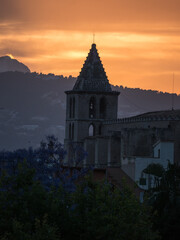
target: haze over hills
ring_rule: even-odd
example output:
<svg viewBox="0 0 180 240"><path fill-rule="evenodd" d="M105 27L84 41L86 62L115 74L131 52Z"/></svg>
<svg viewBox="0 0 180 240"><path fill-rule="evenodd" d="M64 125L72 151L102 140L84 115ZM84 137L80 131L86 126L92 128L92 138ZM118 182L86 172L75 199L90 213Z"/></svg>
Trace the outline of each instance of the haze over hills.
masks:
<svg viewBox="0 0 180 240"><path fill-rule="evenodd" d="M66 97L64 91L71 90L75 82L76 78L70 76L65 78L63 75L57 76L53 74L42 74L26 72L2 72L0 75L0 150L5 149L15 149L24 147L37 146L46 135L53 134L57 136L63 144L65 129ZM120 118L132 116L146 112L171 109L172 96L171 94L148 90L134 89L121 86L112 86L113 90L120 91L118 106L118 117ZM180 108L180 96L174 95L174 109Z"/></svg>
<svg viewBox="0 0 180 240"><path fill-rule="evenodd" d="M14 59L9 56L3 56L1 57L0 58L0 72L14 71L25 72L23 73L30 72L30 70L27 66L15 59Z"/></svg>

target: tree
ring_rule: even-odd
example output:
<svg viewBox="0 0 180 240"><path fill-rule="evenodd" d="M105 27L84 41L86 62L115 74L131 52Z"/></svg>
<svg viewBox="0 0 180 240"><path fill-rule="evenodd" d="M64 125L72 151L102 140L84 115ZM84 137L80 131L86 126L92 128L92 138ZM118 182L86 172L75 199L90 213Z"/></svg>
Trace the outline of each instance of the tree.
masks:
<svg viewBox="0 0 180 240"><path fill-rule="evenodd" d="M179 239L180 214L180 168L178 165L169 163L168 168L167 170L163 172L158 187L150 189L149 194L149 203L153 208L154 218L153 220L155 229L159 231L161 235L163 240L170 240L168 239L174 240Z"/></svg>
<svg viewBox="0 0 180 240"><path fill-rule="evenodd" d="M157 164L153 163L151 164L150 164L142 171L146 174L152 175L154 179L153 189L154 188L159 188L160 182L161 179L165 171L162 165L161 164Z"/></svg>
<svg viewBox="0 0 180 240"><path fill-rule="evenodd" d="M9 160L9 164L4 166L4 170L1 169L0 186L0 240L19 240L43 240L48 239L55 240L64 239L62 240L76 239L80 240L99 239L107 240L111 239L120 240L126 240L130 239L137 240L146 239L151 240L158 239L157 233L152 231L152 222L150 217L149 210L145 205L140 203L129 189L125 186L122 190L114 189L108 182L94 182L92 178L87 175L87 170L80 171L63 168L62 164L64 153L62 146L57 143L57 139L51 137L42 143L39 149L19 150L12 153L3 152L0 156Z"/></svg>
<svg viewBox="0 0 180 240"><path fill-rule="evenodd" d="M105 240L103 239L112 240L110 239L119 240L133 240L150 239L158 239L158 233L152 231L152 224L150 216L150 210L145 204L141 204L139 201L131 191L124 183L123 189L114 188L110 183L104 182L99 183L95 182L91 179L88 179L78 186L77 191L73 195L73 205L72 214L71 222L72 220L73 239L85 239L89 240L94 239Z"/></svg>

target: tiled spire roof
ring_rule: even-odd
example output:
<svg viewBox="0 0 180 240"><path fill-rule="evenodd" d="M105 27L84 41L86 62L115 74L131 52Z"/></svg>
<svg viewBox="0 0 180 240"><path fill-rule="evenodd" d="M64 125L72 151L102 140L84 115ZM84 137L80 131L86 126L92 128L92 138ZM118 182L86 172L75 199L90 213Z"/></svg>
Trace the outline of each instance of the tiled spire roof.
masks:
<svg viewBox="0 0 180 240"><path fill-rule="evenodd" d="M74 86L73 91L93 91L108 92L112 92L112 90L108 80L104 69L96 48L96 44L92 44L92 46L86 60Z"/></svg>

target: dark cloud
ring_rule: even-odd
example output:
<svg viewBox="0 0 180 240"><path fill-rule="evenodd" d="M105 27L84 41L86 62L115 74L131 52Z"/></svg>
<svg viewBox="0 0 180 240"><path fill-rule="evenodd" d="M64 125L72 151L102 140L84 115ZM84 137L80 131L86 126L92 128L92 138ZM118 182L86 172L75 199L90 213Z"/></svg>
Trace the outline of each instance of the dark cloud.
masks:
<svg viewBox="0 0 180 240"><path fill-rule="evenodd" d="M116 0L66 0L25 0L0 0L0 20L4 22L21 22L24 29L40 28L47 29L59 29L100 31L122 30L135 28L143 29L148 31L148 27L153 26L158 28L172 26L179 26L180 20L180 13L179 15L180 4L180 0L128 0L124 1Z"/></svg>

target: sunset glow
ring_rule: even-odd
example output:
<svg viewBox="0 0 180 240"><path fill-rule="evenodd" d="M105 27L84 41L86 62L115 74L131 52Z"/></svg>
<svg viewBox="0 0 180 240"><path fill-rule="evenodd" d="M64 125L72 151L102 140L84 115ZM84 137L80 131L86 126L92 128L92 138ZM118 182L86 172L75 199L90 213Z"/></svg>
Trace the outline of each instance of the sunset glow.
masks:
<svg viewBox="0 0 180 240"><path fill-rule="evenodd" d="M8 56L12 59L14 59L13 55L11 54L5 54Z"/></svg>
<svg viewBox="0 0 180 240"><path fill-rule="evenodd" d="M3 8L0 9L0 56L6 55L14 57L28 66L31 71L77 76L79 73L93 41L93 33L95 33L95 42L110 83L129 87L171 92L172 86L172 77L174 72L175 78L175 92L180 93L180 13L179 15L180 4L180 0L149 0L145 1L141 0L128 0L124 1L116 0L111 1L107 0L102 1L72 0L63 1L59 0L45 1L35 1L11 0L11 6L3 0Z"/></svg>

